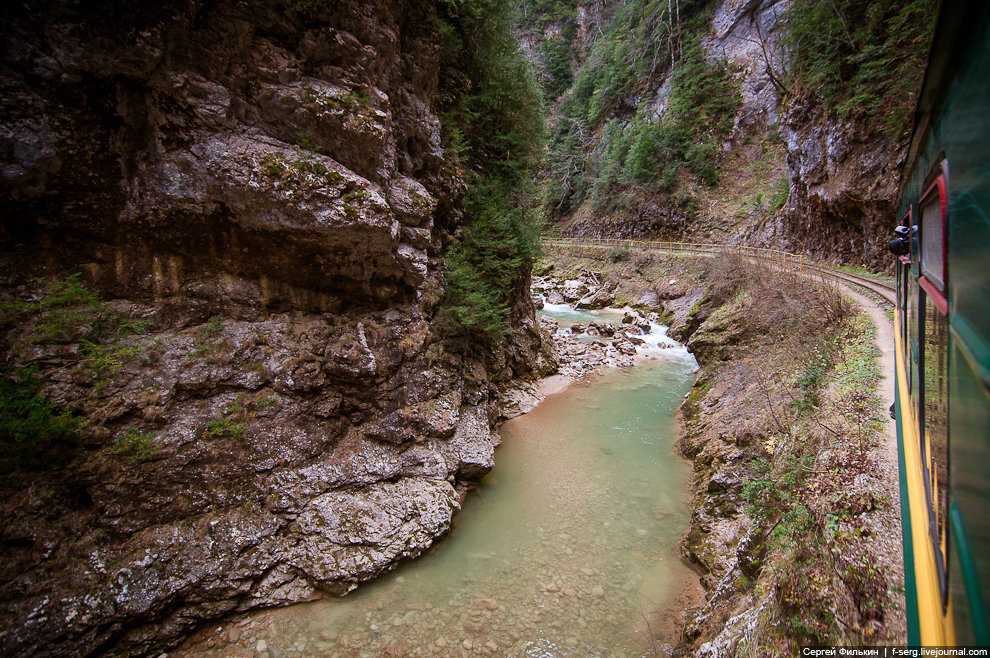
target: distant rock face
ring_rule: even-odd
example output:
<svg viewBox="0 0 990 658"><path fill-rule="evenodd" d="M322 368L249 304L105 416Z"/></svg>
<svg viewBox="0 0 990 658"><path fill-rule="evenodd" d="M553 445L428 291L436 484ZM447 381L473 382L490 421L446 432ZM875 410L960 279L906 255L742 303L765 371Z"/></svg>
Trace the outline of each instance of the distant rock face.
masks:
<svg viewBox="0 0 990 658"><path fill-rule="evenodd" d="M872 130L854 122L840 122L828 117L824 110L810 100L794 102L783 116L783 135L786 139L792 191L783 224L784 237L794 251L803 251L821 259L836 262L860 261L869 266L880 268L890 266L890 257L887 248L895 221L897 195L908 142Z"/></svg>
<svg viewBox="0 0 990 658"><path fill-rule="evenodd" d="M885 267L890 263L886 249L907 142L881 133L857 121L840 122L814 97L792 97L783 106L772 78L786 69L786 55L780 42L781 19L790 5L790 0L723 0L712 18L712 35L702 41L710 58L724 57L737 67L744 102L735 120L736 129L777 124L785 144L790 181L789 205L778 221L751 239L835 262L857 261L870 266Z"/></svg>
<svg viewBox="0 0 990 658"><path fill-rule="evenodd" d="M776 29L778 20L790 5L790 0L724 0L717 8L712 19L711 32L701 43L710 59L725 59L736 67L739 73L743 103L736 118L736 129L757 125L766 126L777 122L779 95L767 71L782 71L783 52Z"/></svg>
<svg viewBox="0 0 990 658"><path fill-rule="evenodd" d="M77 271L124 315L148 320L148 333L124 339L128 356L96 379L78 366L83 334L28 349L8 349L26 328L4 325L4 369L39 365L49 399L84 410L92 420L82 461L67 478L9 477L0 495L5 524L0 536L0 646L5 654L146 654L173 645L200 622L217 616L312 598L322 591L341 594L419 554L446 532L465 490L492 467L499 410L495 384L531 369L552 369L523 282L512 309L513 334L482 363L442 349L430 323L442 290L439 258L460 221L463 180L441 145L439 115L469 84L462 73L440 67L441 35L421 18L422 2L348 0L318 3L304 15L291 12L292 3L190 2L158 5L132 27L12 14L2 18L0 76L0 274L6 291L28 293L32 276L64 277ZM140 436L149 452L127 455L126 447Z"/></svg>
<svg viewBox="0 0 990 658"><path fill-rule="evenodd" d="M724 194L681 189L682 200L697 198L699 207L654 195L649 189L623 189L621 205L583 204L558 221L558 229L573 237L590 238L648 239L747 244L782 249L833 262L855 262L875 268L890 267L888 244L906 145L889 126L885 135L859 118L841 122L814 94L795 86L786 91L789 65L784 44L784 20L792 0L723 0L715 4L699 41L709 62L725 61L739 85L742 103L734 119L733 131L719 146L722 165L731 172L733 159L742 158L752 165L759 156L746 149L753 140L775 147L782 141L787 163L775 162L772 173L763 172L756 183L724 176L720 185L731 194L745 185L750 186L753 201L738 207L725 203ZM661 73L630 86L638 90L612 108L610 118L627 127L634 110L646 102L652 120L666 115L676 76L656 66ZM587 0L578 1L574 65L582 67L589 47L601 34L618 4ZM786 207L755 211L767 196L768 186L788 175Z"/></svg>

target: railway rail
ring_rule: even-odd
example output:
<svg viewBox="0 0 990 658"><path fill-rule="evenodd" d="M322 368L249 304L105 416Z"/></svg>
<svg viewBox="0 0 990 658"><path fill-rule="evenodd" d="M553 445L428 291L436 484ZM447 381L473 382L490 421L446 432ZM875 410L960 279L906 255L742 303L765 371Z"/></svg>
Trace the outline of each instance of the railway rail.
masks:
<svg viewBox="0 0 990 658"><path fill-rule="evenodd" d="M896 300L895 284L878 279L848 272L816 262L803 256L779 250L741 245L734 245L604 238L597 239L579 238L544 238L544 245L567 248L625 248L651 251L671 255L712 256L729 253L736 253L752 260L761 262L772 268L807 275L814 275L855 285L879 296L885 304L894 307Z"/></svg>

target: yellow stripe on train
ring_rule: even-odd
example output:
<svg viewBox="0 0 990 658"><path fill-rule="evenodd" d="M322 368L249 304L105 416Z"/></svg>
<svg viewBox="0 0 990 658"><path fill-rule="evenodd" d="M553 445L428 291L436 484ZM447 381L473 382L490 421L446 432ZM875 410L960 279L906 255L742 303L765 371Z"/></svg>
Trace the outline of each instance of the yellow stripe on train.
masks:
<svg viewBox="0 0 990 658"><path fill-rule="evenodd" d="M906 350L902 337L899 313L895 313L894 330L896 353L896 379L900 404L901 431L898 437L899 449L904 458L905 476L910 514L911 540L914 558L914 571L917 593L917 606L921 646L947 646L955 644L951 605L943 609L930 529L928 508L924 485L924 475L927 471L922 462L921 442L915 408L911 401L907 383Z"/></svg>

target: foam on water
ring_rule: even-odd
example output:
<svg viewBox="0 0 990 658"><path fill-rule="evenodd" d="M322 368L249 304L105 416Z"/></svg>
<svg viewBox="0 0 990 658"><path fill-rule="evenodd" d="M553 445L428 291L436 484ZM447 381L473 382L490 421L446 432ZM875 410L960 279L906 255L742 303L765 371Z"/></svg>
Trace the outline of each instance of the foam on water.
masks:
<svg viewBox="0 0 990 658"><path fill-rule="evenodd" d="M592 311L579 310L568 304L552 304L546 303L537 315L557 318L560 328L567 329L576 324L587 324L591 322L608 322L621 329L621 321L626 313L638 313L629 307L619 308L608 308ZM637 354L654 356L661 355L667 358L683 360L693 362L694 358L683 345L667 335L668 327L648 320L650 328L650 333L638 336L646 344L637 346Z"/></svg>

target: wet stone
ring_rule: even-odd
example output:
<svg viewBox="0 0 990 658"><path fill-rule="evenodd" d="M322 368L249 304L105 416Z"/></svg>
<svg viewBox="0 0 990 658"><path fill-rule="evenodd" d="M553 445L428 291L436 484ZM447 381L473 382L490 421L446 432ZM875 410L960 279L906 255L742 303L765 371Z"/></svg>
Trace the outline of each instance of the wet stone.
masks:
<svg viewBox="0 0 990 658"><path fill-rule="evenodd" d="M439 576L388 576L384 582L355 595L354 612L334 612L350 605L348 596L324 608L322 624L314 626L304 615L300 633L336 642L311 642L295 655L364 656L400 655L413 656L525 655L526 648L543 637L565 655L591 655L610 645L616 655L640 655L642 631L635 629L639 601L652 595L641 590L652 565L672 563L664 549L654 546L658 541L656 526L676 521L681 509L668 492L659 496L656 472L639 468L618 476L600 467L627 459L621 444L623 431L630 414L609 420L605 443L589 444L588 452L546 468L549 458L525 453L529 462L542 465L531 486L544 488L542 508L526 509L525 537L499 547L502 537L472 542L465 556L465 568L454 566ZM495 503L501 478L497 469L476 493L469 493L457 532L473 531L471 516L480 514L469 505ZM585 402L582 396L580 408L590 407L599 416L610 414L615 403ZM514 437L503 432L502 468L519 469L518 465L505 457ZM543 452L561 452L553 432L547 432ZM492 516L482 513L490 527L505 530L493 506ZM556 417L559 426L582 412L571 410ZM653 445L647 458L633 458L647 464L658 451ZM280 620L281 635L297 639ZM671 392L672 405L686 390ZM581 418L579 426L591 425L595 419ZM681 530L669 532L675 546ZM568 444L579 430L567 429ZM415 574L416 562L401 567ZM656 392L650 392L650 406L656 407ZM667 508L672 512L668 518L658 518ZM339 639L331 629L349 634ZM603 349L595 348L594 355L604 355ZM599 466L589 470L582 462ZM649 527L645 535L636 532ZM636 511L627 516L622 510Z"/></svg>

